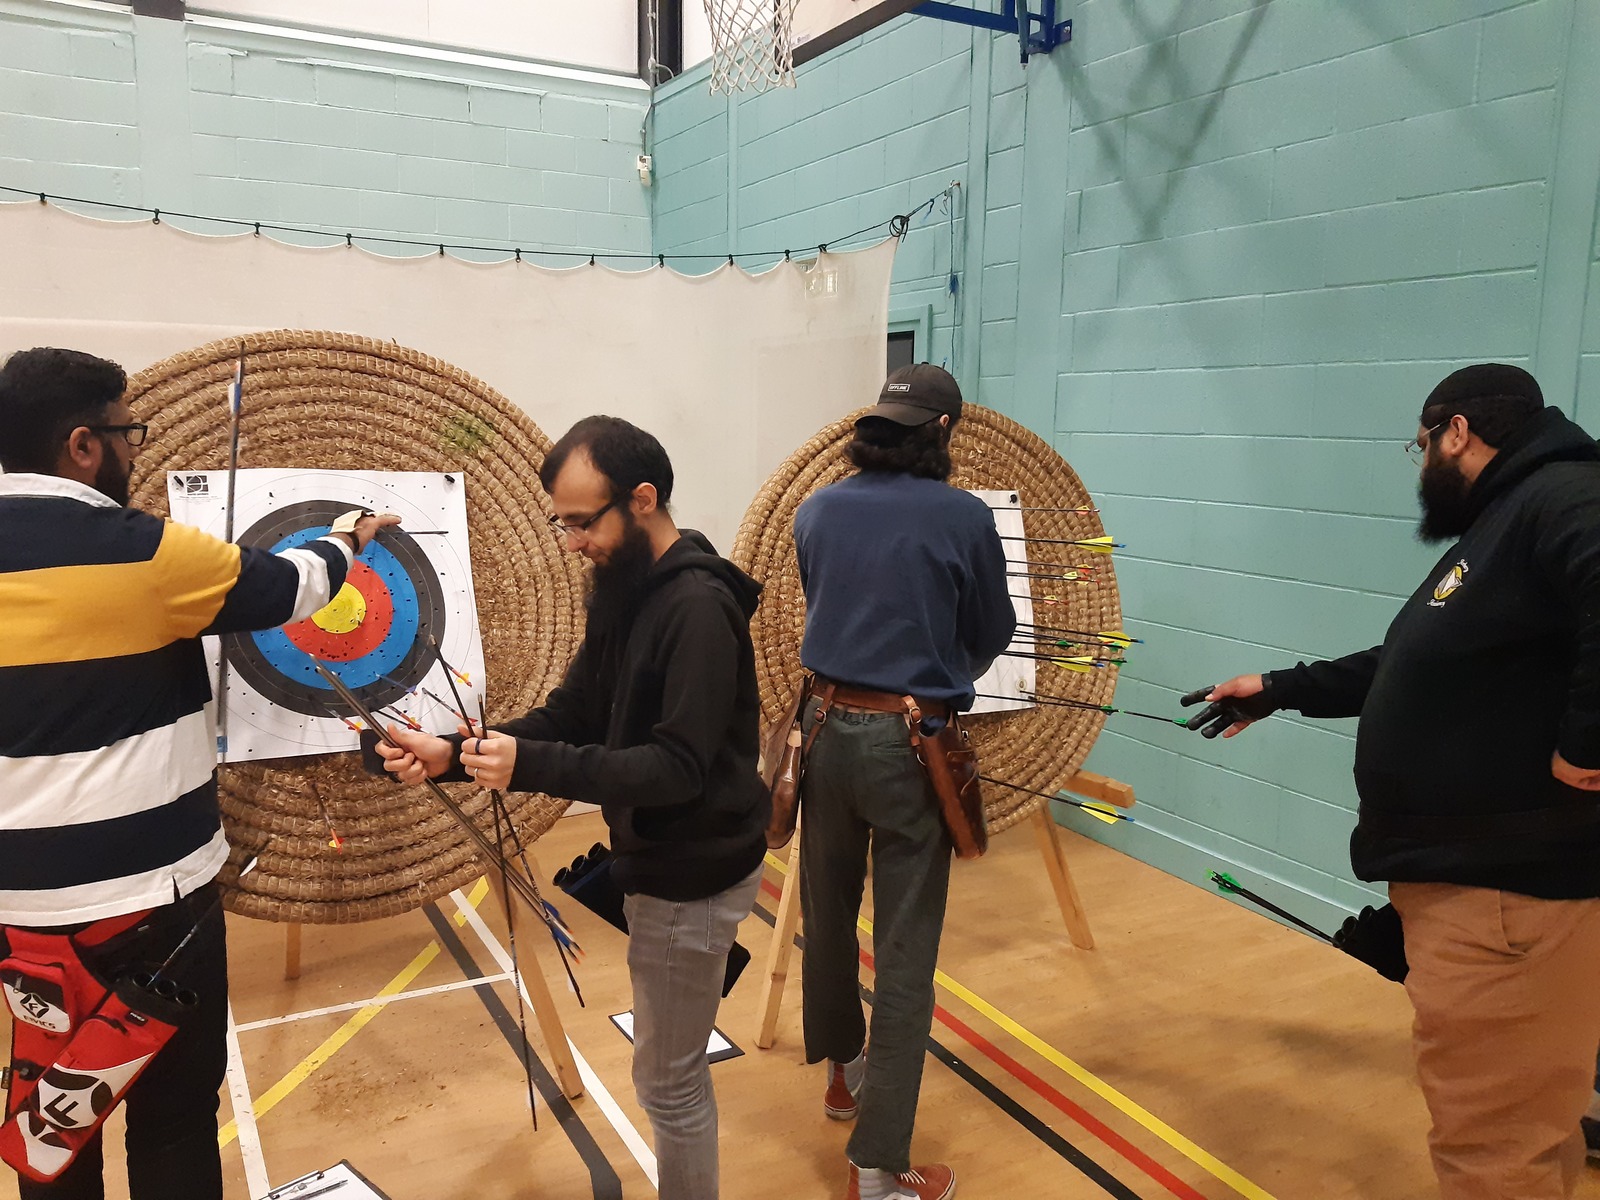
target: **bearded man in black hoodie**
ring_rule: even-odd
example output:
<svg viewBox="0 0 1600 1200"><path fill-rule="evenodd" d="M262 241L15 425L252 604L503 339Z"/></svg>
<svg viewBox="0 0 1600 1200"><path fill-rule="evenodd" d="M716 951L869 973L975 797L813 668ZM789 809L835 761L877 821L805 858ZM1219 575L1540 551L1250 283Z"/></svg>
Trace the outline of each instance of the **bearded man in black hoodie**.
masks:
<svg viewBox="0 0 1600 1200"><path fill-rule="evenodd" d="M1212 705L1189 725L1229 737L1279 708L1314 717L1360 717L1354 766L1360 805L1351 858L1358 878L1386 882L1402 926L1419 1078L1432 1115L1430 1149L1444 1200L1543 1200L1571 1195L1585 1155L1578 1124L1588 1105L1600 1028L1600 514L1600 447L1543 397L1534 378L1514 365L1478 364L1448 375L1427 398L1410 452L1421 455L1422 539L1454 542L1395 618L1381 645L1346 657L1232 680L1208 691Z"/></svg>
<svg viewBox="0 0 1600 1200"><path fill-rule="evenodd" d="M539 792L600 805L612 837L613 877L625 895L635 1019L633 1076L639 1100L655 1130L660 1200L714 1200L718 1193L717 1113L706 1053L721 995L728 953L759 886L770 800L758 773L758 693L749 625L761 588L713 550L702 534L678 530L667 510L673 483L672 465L657 438L620 419L597 415L580 421L552 448L539 473L554 506L553 532L595 565L584 640L563 681L542 706L479 737L466 727L453 740L394 730L405 751L379 746L400 781L472 776L481 786Z"/></svg>

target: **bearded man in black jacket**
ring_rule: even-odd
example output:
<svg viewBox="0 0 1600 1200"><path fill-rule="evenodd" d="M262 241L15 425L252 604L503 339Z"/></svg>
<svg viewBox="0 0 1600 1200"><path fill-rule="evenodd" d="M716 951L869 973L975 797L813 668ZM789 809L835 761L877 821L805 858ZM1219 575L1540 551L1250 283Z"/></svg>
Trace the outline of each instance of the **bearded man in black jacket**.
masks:
<svg viewBox="0 0 1600 1200"><path fill-rule="evenodd" d="M1232 679L1204 695L1213 705L1188 724L1227 737L1280 708L1312 717L1359 717L1354 771L1361 805L1351 850L1355 874L1366 881L1385 881L1402 926L1419 1077L1433 1120L1429 1146L1444 1200L1543 1200L1571 1195L1585 1155L1578 1123L1587 1108L1600 1029L1600 628L1600 446L1556 408L1546 408L1536 380L1515 365L1478 364L1448 375L1427 398L1410 452L1421 455L1422 539L1454 542L1399 612L1380 646L1347 657Z"/></svg>
<svg viewBox="0 0 1600 1200"><path fill-rule="evenodd" d="M674 479L669 458L656 438L623 420L598 415L579 422L552 448L539 473L554 506L553 531L595 565L585 638L562 683L538 709L486 732L464 728L451 740L390 728L405 750L378 747L401 782L471 777L485 787L535 791L600 805L612 838L613 878L625 894L635 1026L633 1074L637 1095L655 1130L660 1200L715 1200L718 1193L717 1113L706 1053L719 1004L729 950L759 886L770 800L757 771L759 700L749 625L761 586L715 552L702 534L677 528L667 509Z"/></svg>

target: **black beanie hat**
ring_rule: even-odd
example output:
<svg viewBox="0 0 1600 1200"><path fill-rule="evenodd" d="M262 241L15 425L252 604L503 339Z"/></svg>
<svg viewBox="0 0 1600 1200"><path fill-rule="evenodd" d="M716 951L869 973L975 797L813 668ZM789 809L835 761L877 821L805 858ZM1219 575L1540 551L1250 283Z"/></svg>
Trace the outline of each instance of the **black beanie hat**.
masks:
<svg viewBox="0 0 1600 1200"><path fill-rule="evenodd" d="M1480 363L1459 369L1444 378L1430 393L1423 407L1423 424L1429 424L1426 415L1433 409L1451 409L1440 416L1449 416L1468 404L1479 411L1504 404L1507 409L1525 412L1529 415L1545 407L1542 392L1535 378L1525 370L1514 365L1495 363Z"/></svg>

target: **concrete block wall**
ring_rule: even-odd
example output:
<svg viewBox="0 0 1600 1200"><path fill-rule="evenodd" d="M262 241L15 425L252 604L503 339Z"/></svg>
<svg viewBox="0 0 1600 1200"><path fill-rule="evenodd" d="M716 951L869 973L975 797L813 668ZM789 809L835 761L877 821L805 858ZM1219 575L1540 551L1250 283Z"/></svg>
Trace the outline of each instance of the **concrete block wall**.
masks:
<svg viewBox="0 0 1600 1200"><path fill-rule="evenodd" d="M649 194L635 171L649 94L625 81L612 83L476 67L243 31L22 0L0 0L0 184L94 199L294 226L497 247L572 248L646 254L650 249ZM387 253L417 252L389 244Z"/></svg>
<svg viewBox="0 0 1600 1200"><path fill-rule="evenodd" d="M809 240L955 173L963 180L959 297L940 297L929 358L947 359L957 313L955 370L967 391L1052 440L1099 499L1108 529L1129 547L1116 561L1129 630L1140 637L1117 693L1133 709L1177 712L1177 694L1224 677L1372 646L1438 553L1414 542L1416 471L1402 452L1428 388L1456 365L1492 358L1531 366L1553 402L1600 431L1600 257L1596 251L1600 143L1600 8L1583 0L1418 0L1382 5L1236 0L1072 3L1073 42L1019 70L1016 41L911 15L801 69L792 93L710 99L702 81L682 80L660 103L655 240L659 251ZM1225 745L1145 722L1108 722L1089 765L1136 786L1140 823L1113 827L1062 813L1073 826L1196 881L1212 866L1236 870L1306 916L1330 922L1371 899L1375 889L1352 879L1346 849L1356 801L1350 776L1353 724L1281 717ZM894 281L896 304L924 303L938 283L918 245L949 237L931 228L906 240ZM720 122L734 131L695 165L693 209L678 189L676 138Z"/></svg>

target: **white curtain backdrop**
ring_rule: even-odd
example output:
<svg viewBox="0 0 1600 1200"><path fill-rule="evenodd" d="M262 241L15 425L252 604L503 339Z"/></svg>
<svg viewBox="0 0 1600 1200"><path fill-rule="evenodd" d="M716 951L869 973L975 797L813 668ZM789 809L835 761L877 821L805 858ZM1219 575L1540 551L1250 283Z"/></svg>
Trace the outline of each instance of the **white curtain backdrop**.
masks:
<svg viewBox="0 0 1600 1200"><path fill-rule="evenodd" d="M746 508L771 470L822 425L874 400L886 372L888 292L895 242L818 258L814 264L784 263L754 276L735 266L693 277L657 267L629 273L589 264L557 271L524 263L476 264L445 257L389 258L355 247L304 249L250 234L205 237L146 220L104 222L34 202L0 205L0 358L33 345L69 346L113 359L132 372L180 351L225 336L269 328L331 329L400 343L449 362L485 380L526 411L553 440L580 417L599 412L627 418L661 438L678 475L674 507L681 525L699 529L726 553Z"/></svg>

